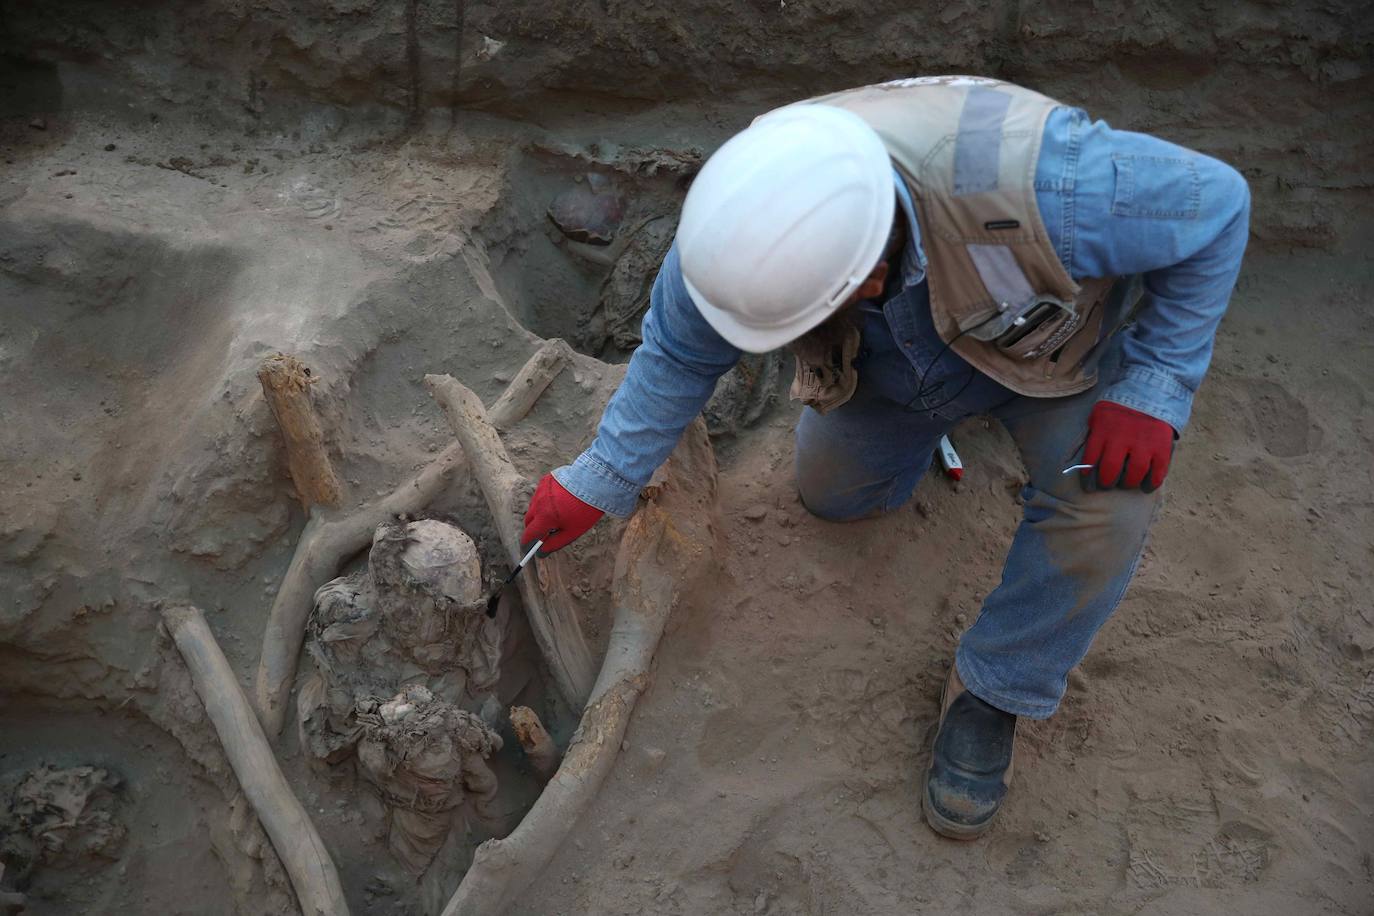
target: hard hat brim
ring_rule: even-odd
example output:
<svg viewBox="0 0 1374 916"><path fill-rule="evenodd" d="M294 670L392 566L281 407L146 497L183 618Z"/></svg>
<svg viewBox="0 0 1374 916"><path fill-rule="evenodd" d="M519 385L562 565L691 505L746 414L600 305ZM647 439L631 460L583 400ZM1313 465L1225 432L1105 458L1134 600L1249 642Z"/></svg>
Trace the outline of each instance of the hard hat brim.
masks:
<svg viewBox="0 0 1374 916"><path fill-rule="evenodd" d="M760 354L768 352L791 343L822 323L839 309L867 278L881 258L887 241L887 232L880 232L872 236L877 242L859 263L863 266L829 299L817 303L786 322L773 326L761 326L742 322L737 315L714 306L683 273L682 280L690 298L708 324L730 344L746 352ZM895 218L895 188L887 211Z"/></svg>
<svg viewBox="0 0 1374 916"><path fill-rule="evenodd" d="M708 324L730 344L748 353L760 354L769 352L791 343L826 320L837 309L822 305L782 325L766 328L742 323L738 317L711 304L684 275L683 281L690 298ZM873 269L871 265L865 275Z"/></svg>

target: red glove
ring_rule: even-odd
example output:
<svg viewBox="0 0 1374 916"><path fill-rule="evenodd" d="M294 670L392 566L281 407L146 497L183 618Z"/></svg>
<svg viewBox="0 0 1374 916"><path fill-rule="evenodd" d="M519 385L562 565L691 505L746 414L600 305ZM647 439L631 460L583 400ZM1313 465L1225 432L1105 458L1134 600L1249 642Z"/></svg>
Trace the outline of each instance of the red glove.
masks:
<svg viewBox="0 0 1374 916"><path fill-rule="evenodd" d="M603 511L590 506L571 494L549 473L540 478L524 518L525 526L522 536L522 549L526 550L534 541L542 538L544 542L538 556L546 556L566 546L590 529L604 515Z"/></svg>
<svg viewBox="0 0 1374 916"><path fill-rule="evenodd" d="M1088 433L1081 462L1094 465L1095 469L1085 469L1081 473L1086 479L1095 473L1097 489L1125 488L1139 488L1148 493L1160 488L1166 476L1173 451L1174 430L1168 423L1146 414L1112 402L1100 401L1094 407L1088 420Z"/></svg>

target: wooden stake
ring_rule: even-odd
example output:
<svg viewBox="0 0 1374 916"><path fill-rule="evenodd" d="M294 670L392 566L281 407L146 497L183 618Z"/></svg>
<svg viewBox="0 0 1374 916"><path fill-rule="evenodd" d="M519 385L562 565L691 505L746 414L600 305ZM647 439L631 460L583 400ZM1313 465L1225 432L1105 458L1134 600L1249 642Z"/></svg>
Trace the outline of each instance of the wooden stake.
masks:
<svg viewBox="0 0 1374 916"><path fill-rule="evenodd" d="M191 672L193 682L243 792L259 818L287 872L305 916L347 916L348 910L335 867L325 846L302 805L289 788L258 721L200 611L192 606L163 608L162 619Z"/></svg>
<svg viewBox="0 0 1374 916"><path fill-rule="evenodd" d="M448 375L426 375L425 384L446 415L469 460L475 478L485 498L500 538L513 564L521 558L522 519L530 491L529 482L516 471L479 398L470 390ZM529 622L563 700L575 711L581 711L591 690L595 668L576 613L566 596L560 593L553 600L541 590L535 576L523 575L516 579Z"/></svg>
<svg viewBox="0 0 1374 916"><path fill-rule="evenodd" d="M257 374L267 401L282 433L287 453L289 472L298 496L306 509L315 504L334 506L341 500L341 488L327 453L322 429L310 398L310 386L314 381L308 368L293 356L279 354L262 362Z"/></svg>
<svg viewBox="0 0 1374 916"><path fill-rule="evenodd" d="M510 721L518 739L533 769L546 781L553 776L559 765L560 755L552 739L548 734L537 714L530 707L517 706L510 709Z"/></svg>
<svg viewBox="0 0 1374 916"><path fill-rule="evenodd" d="M645 503L629 522L619 547L612 591L615 617L604 663L584 715L559 768L531 810L507 838L487 840L477 848L473 863L441 916L500 916L546 867L592 801L616 760L634 705L648 683L648 670L670 614L682 589L708 569L713 545L710 518L715 493L716 467L703 422L695 421L669 460L668 484L659 491L662 507L655 500Z"/></svg>

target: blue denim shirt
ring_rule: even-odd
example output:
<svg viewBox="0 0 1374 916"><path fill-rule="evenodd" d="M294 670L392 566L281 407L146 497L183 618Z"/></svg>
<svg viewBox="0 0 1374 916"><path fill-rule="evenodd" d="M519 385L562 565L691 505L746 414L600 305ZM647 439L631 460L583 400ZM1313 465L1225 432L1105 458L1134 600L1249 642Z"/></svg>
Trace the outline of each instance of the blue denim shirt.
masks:
<svg viewBox="0 0 1374 916"><path fill-rule="evenodd" d="M1108 379L1102 397L1159 418L1181 432L1188 422L1192 400L1209 364L1216 331L1236 281L1247 239L1250 198L1247 184L1235 169L1217 160L1151 136L1115 129L1077 109L1062 107L1053 110L1046 124L1035 180L1037 201L1051 243L1073 279L1142 274L1144 295L1133 323L1121 332L1123 358L1115 379ZM580 500L616 516L632 513L639 492L710 397L718 378L736 364L742 353L719 336L700 315L685 291L675 245L669 252L656 279L642 330L643 342L633 355L625 378L607 406L593 443L573 464L555 470L555 478ZM902 267L905 288L924 282L926 261L909 193L895 171L899 204L910 227ZM898 316L905 327L921 327L934 335L929 316Z"/></svg>

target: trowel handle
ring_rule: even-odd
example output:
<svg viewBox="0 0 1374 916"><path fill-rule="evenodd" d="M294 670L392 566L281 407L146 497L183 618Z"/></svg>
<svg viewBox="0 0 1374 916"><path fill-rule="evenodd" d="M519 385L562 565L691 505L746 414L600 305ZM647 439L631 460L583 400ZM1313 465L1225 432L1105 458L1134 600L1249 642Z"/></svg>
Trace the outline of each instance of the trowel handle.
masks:
<svg viewBox="0 0 1374 916"><path fill-rule="evenodd" d="M519 562L507 582L512 581L515 576L538 551L542 546L544 542L542 539L538 539L533 544L529 550Z"/></svg>
<svg viewBox="0 0 1374 916"><path fill-rule="evenodd" d="M511 584L524 567L543 545L544 541L541 539L535 541L529 550L517 564L507 578L503 581L502 586Z"/></svg>
<svg viewBox="0 0 1374 916"><path fill-rule="evenodd" d="M535 541L533 545L508 576L493 590L488 599L486 613L488 618L494 618L497 613L500 594L505 587L513 583L519 573L542 546L544 540L540 539Z"/></svg>

